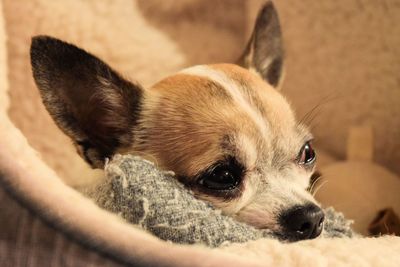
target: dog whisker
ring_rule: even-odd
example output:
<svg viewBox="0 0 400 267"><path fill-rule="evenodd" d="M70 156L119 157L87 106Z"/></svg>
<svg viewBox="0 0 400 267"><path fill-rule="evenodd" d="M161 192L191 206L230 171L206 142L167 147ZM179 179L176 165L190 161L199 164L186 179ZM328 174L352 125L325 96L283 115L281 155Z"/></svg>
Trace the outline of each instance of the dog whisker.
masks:
<svg viewBox="0 0 400 267"><path fill-rule="evenodd" d="M312 183L308 190L311 194L313 192L314 188L317 184L320 179L322 179L322 175L318 177L312 182Z"/></svg>
<svg viewBox="0 0 400 267"><path fill-rule="evenodd" d="M315 197L316 193L327 183L328 183L328 180L323 181L318 187L316 187L314 192L312 192L312 196Z"/></svg>
<svg viewBox="0 0 400 267"><path fill-rule="evenodd" d="M320 111L322 107L329 103L338 99L340 99L340 96L336 95L327 95L327 96L321 99L319 103L318 103L307 112L299 122L299 124L304 124L308 125L319 115L321 114L315 112Z"/></svg>

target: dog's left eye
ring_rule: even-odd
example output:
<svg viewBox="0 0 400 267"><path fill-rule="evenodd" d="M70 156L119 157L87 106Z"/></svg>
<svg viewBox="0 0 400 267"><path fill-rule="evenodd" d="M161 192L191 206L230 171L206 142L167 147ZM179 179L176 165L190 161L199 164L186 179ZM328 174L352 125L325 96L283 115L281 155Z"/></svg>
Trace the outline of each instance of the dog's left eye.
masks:
<svg viewBox="0 0 400 267"><path fill-rule="evenodd" d="M210 176L204 178L199 181L200 185L204 186L209 189L218 190L230 190L236 187L239 183L239 179L236 178L234 174L232 174L229 170L223 169L222 169L214 171Z"/></svg>
<svg viewBox="0 0 400 267"><path fill-rule="evenodd" d="M208 189L215 190L231 190L235 188L240 184L243 174L243 168L235 159L231 158L221 162L220 162L215 165L202 174L198 182L200 185Z"/></svg>
<svg viewBox="0 0 400 267"><path fill-rule="evenodd" d="M310 142L306 142L301 149L299 155L297 159L297 163L300 165L310 165L314 163L316 158L316 154L314 149L312 147Z"/></svg>

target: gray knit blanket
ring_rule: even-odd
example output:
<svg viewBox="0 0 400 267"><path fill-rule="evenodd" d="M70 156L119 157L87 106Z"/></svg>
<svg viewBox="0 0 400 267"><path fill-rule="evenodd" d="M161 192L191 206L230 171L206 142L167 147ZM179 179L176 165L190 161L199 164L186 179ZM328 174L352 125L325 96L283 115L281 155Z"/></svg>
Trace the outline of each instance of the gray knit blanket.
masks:
<svg viewBox="0 0 400 267"><path fill-rule="evenodd" d="M195 198L192 193L173 177L173 173L160 171L154 164L137 156L127 155L117 155L105 166L106 182L97 189L97 203L104 208L119 215L126 220L148 231L159 238L177 243L190 244L201 244L211 247L217 247L234 242L244 242L264 238L282 239L283 238L266 229L257 229L249 225L239 222L228 216L223 215L220 210L216 209L210 204ZM353 233L350 227L351 222L345 219L342 213L335 212L332 207L325 210L326 217L323 237L352 237Z"/></svg>

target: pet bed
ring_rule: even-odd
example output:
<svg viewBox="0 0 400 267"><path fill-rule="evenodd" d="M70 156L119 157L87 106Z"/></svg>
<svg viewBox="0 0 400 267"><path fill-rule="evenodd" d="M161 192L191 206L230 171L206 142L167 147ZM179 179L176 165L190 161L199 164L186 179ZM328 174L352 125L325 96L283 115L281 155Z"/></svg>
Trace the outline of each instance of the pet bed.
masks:
<svg viewBox="0 0 400 267"><path fill-rule="evenodd" d="M16 89L8 87L7 64L6 56L7 52L3 17L0 15L0 177L1 187L13 198L8 200L14 208L8 215L11 216L22 208L28 208L33 219L38 217L55 230L56 235L68 236L61 242L77 244L74 249L82 251L78 255L93 255L86 258L86 262L70 264L71 259L63 261L66 266L85 266L91 265L118 266L122 264L137 266L400 266L400 238L392 236L385 236L377 238L323 238L293 243L283 243L274 239L263 238L243 243L234 243L214 249L200 245L185 245L166 242L139 228L126 222L118 216L98 207L94 202L63 182L59 175L46 164L9 117L9 98L8 91ZM34 266L36 261L26 261L30 264L23 264L20 259L18 264L12 263L8 266ZM46 242L47 236L39 236L35 244ZM0 254L8 244L0 240ZM14 253L21 256L21 248L16 247ZM0 257L2 262L7 255L3 253ZM34 248L28 249L28 254L34 252ZM15 205L13 201L18 201L22 206ZM2 222L7 223L7 218L2 218ZM2 6L0 1L0 14L2 14ZM53 254L52 263L55 257L62 257ZM36 266L43 266L44 261Z"/></svg>

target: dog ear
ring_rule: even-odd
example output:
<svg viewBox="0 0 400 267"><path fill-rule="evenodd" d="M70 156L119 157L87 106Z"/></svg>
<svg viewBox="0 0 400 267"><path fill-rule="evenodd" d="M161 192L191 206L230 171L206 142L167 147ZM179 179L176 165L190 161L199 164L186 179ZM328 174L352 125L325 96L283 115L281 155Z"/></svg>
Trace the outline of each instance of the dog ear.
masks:
<svg viewBox="0 0 400 267"><path fill-rule="evenodd" d="M282 38L278 14L272 2L268 2L264 4L258 14L253 32L251 37L244 52L237 62L240 65L246 68L254 70L261 75L262 78L275 87L279 87L282 78L284 53L283 49Z"/></svg>
<svg viewBox="0 0 400 267"><path fill-rule="evenodd" d="M44 104L56 123L73 141L81 155L92 167L100 168L104 166L105 159L112 156L119 148L131 144L133 137L133 129L137 123L143 92L141 87L126 80L98 58L73 45L64 42L57 39L45 36L33 37L30 51L33 76L42 98Z"/></svg>

